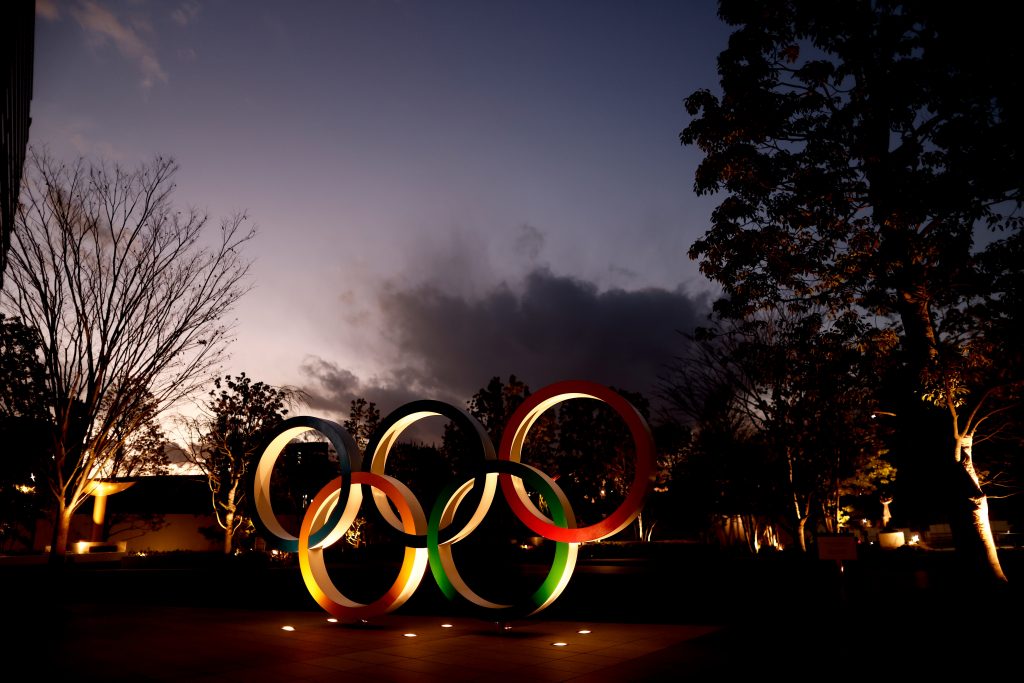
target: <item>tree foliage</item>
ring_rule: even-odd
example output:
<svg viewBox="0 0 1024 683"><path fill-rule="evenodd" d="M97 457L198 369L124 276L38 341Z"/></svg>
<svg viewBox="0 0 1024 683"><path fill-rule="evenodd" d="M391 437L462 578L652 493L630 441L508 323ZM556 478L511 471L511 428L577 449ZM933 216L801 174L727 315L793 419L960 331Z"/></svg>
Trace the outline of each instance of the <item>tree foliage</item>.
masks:
<svg viewBox="0 0 1024 683"><path fill-rule="evenodd" d="M848 1L824 4L807 0L721 1L720 18L736 28L718 61L721 93L699 90L685 100L692 119L681 135L683 144L695 144L705 153L696 175L696 192L723 194L709 229L689 250L706 275L722 284L724 296L714 306L719 316L751 322L763 311L782 305L793 315L815 317L822 310L825 329L835 328L862 344L874 343L880 330L897 336L906 396L930 397L948 412L953 458L968 482L963 499L993 577L1004 579L987 524L987 503L977 479L969 446L980 423L995 421L1020 389L1019 365L1011 369L998 335L1017 314L1010 286L1019 280L1019 263L1009 256L1020 251L1021 204L1024 199L1024 129L1021 125L1021 44L1011 34L999 3L974 3L969 12L945 3ZM907 419L919 408L905 403L897 411Z"/></svg>
<svg viewBox="0 0 1024 683"><path fill-rule="evenodd" d="M836 534L843 519L843 496L861 495L890 480L894 472L883 456L886 450L879 423L871 419L877 366L888 353L883 340L860 348L835 328L822 328L822 316L791 316L783 309L766 311L753 320L701 329L690 345L691 355L678 360L665 374L661 393L668 403L695 425L696 436L688 454L711 475L720 498L710 509L781 521L803 550L807 547L806 533L819 527Z"/></svg>
<svg viewBox="0 0 1024 683"><path fill-rule="evenodd" d="M286 418L289 403L295 399L295 391L254 381L243 372L236 376L228 375L216 379L200 416L185 419L190 442L185 451L187 459L206 476L211 496L211 504L219 525L223 530L223 553L230 554L235 548L236 534L247 529L250 522L245 484L250 465L266 445L270 431Z"/></svg>
<svg viewBox="0 0 1024 683"><path fill-rule="evenodd" d="M4 443L4 461L0 471L0 548L10 548L17 544L30 545L35 520L45 502L39 476L46 466L50 451L48 447L52 425L45 411L45 369L39 357L40 340L37 332L16 318L7 318L0 312L0 443Z"/></svg>
<svg viewBox="0 0 1024 683"><path fill-rule="evenodd" d="M178 210L171 201L177 164L161 156L133 170L100 162L65 164L31 149L2 296L2 309L15 314L38 334L45 375L45 410L52 420L51 463L40 475L55 503L54 556L65 553L71 514L88 498L88 480L103 473L145 422L200 387L223 354L231 331L224 318L247 288L243 281L249 265L240 258L241 247L254 235L241 214L222 222L219 237L210 240L205 230L208 218L197 210Z"/></svg>
<svg viewBox="0 0 1024 683"><path fill-rule="evenodd" d="M380 412L375 402L369 402L363 397L351 400L349 417L343 422L343 426L351 435L360 449L364 451L380 423Z"/></svg>

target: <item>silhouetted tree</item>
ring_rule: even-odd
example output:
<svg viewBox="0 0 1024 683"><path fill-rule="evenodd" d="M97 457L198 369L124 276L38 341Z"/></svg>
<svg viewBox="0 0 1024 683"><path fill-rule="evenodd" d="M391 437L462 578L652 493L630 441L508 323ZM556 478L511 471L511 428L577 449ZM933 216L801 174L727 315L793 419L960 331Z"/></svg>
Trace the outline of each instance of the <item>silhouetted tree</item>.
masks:
<svg viewBox="0 0 1024 683"><path fill-rule="evenodd" d="M171 202L176 163L160 157L134 170L83 161L67 166L32 150L10 251L1 305L38 333L45 376L46 410L54 426L49 446L52 458L40 476L53 498L55 510L53 558L63 558L72 514L87 499L89 481L103 470L148 418L189 395L205 381L229 341L229 329L222 319L246 290L243 281L249 265L240 259L239 249L252 235L241 215L226 221L211 246L205 246L207 217L194 211L178 211Z"/></svg>
<svg viewBox="0 0 1024 683"><path fill-rule="evenodd" d="M380 413L375 402L369 402L364 398L360 397L351 401L349 417L343 422L343 426L352 436L360 450L365 450L372 435L379 425L380 421Z"/></svg>
<svg viewBox="0 0 1024 683"><path fill-rule="evenodd" d="M687 110L694 118L681 134L683 144L697 144L705 155L695 177L698 194L722 193L709 230L689 250L704 274L722 284L723 296L714 306L719 316L748 322L765 309L783 305L795 317L825 312L824 326L849 327L850 320L896 335L901 349L892 358L904 365L905 404L894 411L910 418L925 396L947 411L962 512L990 576L1005 582L988 521L987 499L979 484L970 446L980 424L992 424L1018 392L1021 374L1011 368L997 334L1006 326L988 322L1001 316L1003 278L1014 279L1020 265L1005 255L1019 252L1020 207L1024 198L1024 134L1020 105L1022 49L1000 4L983 1L969 7L927 2L721 1L718 15L736 29L718 60L721 95L702 89L686 98Z"/></svg>
<svg viewBox="0 0 1024 683"><path fill-rule="evenodd" d="M236 376L227 375L216 379L200 416L185 419L185 425L191 437L185 451L187 459L201 470L207 479L211 495L211 502L218 524L223 530L223 552L228 555L234 550L236 533L249 523L248 502L245 493L245 482L249 467L259 455L258 451L265 446L270 430L283 421L288 412L287 405L297 397L293 390L271 386L261 382L253 382L244 372Z"/></svg>
<svg viewBox="0 0 1024 683"><path fill-rule="evenodd" d="M486 386L477 391L467 403L467 411L483 425L496 450L500 447L502 436L511 416L530 394L530 388L513 374L509 376L507 382L496 376L491 378ZM476 435L465 433L451 422L445 425L440 451L454 472L460 475L481 458ZM551 459L550 448L552 437L553 415L545 415L532 427L524 448L528 458L542 467Z"/></svg>
<svg viewBox="0 0 1024 683"><path fill-rule="evenodd" d="M841 496L858 480L892 475L884 463L879 423L871 419L877 357L886 355L885 341L877 340L863 350L839 327L823 328L824 316L809 314L794 318L775 308L741 324L700 330L690 357L681 359L668 372L662 386L664 398L697 423L699 432L706 424L711 440L698 438L696 445L724 447L724 451L711 457L730 458L730 441L743 456L760 454L765 460L756 467L763 481L754 480L759 491L746 490L756 508L764 505L766 494L775 499L767 508L783 514L801 550L807 550L807 531L820 524L835 534L841 521ZM733 478L750 481L749 474L733 469Z"/></svg>
<svg viewBox="0 0 1024 683"><path fill-rule="evenodd" d="M45 369L39 358L40 343L38 333L15 318L7 318L0 313L0 442L4 447L3 463L0 467L0 544L6 548L15 542L29 544L35 521L45 501L41 487L41 474L47 466L52 425L45 411Z"/></svg>

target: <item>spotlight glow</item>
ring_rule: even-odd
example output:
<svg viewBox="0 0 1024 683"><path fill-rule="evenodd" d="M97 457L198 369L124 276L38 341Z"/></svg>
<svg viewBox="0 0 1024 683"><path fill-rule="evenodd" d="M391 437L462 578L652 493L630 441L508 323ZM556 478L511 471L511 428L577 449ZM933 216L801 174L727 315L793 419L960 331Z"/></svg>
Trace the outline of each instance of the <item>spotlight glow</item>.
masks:
<svg viewBox="0 0 1024 683"><path fill-rule="evenodd" d="M551 644L556 647L563 647L567 646L567 642L555 642Z"/></svg>
<svg viewBox="0 0 1024 683"><path fill-rule="evenodd" d="M587 629L582 629L584 630L580 630L576 633L581 634L590 634L591 632L591 630Z"/></svg>
<svg viewBox="0 0 1024 683"><path fill-rule="evenodd" d="M281 628L281 630L288 631L290 632L295 630L296 629L292 626L290 625L286 625Z"/></svg>
<svg viewBox="0 0 1024 683"><path fill-rule="evenodd" d="M413 633L404 633L403 636L408 638L412 638L417 637L417 634Z"/></svg>

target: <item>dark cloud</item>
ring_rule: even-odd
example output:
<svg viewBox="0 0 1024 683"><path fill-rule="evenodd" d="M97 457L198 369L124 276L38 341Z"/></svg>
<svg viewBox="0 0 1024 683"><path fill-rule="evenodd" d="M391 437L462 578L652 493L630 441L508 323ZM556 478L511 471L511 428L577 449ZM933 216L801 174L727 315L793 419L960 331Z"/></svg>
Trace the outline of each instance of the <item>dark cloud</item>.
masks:
<svg viewBox="0 0 1024 683"><path fill-rule="evenodd" d="M359 381L352 373L318 359L305 367L321 388L321 395L337 409L340 399L346 409L352 397L363 396L387 410L406 400L430 397L462 404L493 376L517 375L534 390L556 381L575 379L593 381L651 395L663 366L682 351L683 335L705 320L709 306L708 296L661 289L599 291L595 284L534 269L515 292L504 284L473 298L443 291L429 284L404 289L392 288L381 293L381 305L390 342L397 348L399 361L385 376Z"/></svg>
<svg viewBox="0 0 1024 683"><path fill-rule="evenodd" d="M405 403L415 400L429 398L447 401L456 405L462 405L466 402L463 397L453 394L440 394L423 385L420 374L409 368L400 367L388 371L385 375L372 377L362 380L353 373L334 362L317 357L310 357L302 365L301 369L312 382L303 388L308 398L307 404L311 411L319 414L333 413L336 420L344 420L348 416L351 403L355 398L364 398L377 404L383 414Z"/></svg>

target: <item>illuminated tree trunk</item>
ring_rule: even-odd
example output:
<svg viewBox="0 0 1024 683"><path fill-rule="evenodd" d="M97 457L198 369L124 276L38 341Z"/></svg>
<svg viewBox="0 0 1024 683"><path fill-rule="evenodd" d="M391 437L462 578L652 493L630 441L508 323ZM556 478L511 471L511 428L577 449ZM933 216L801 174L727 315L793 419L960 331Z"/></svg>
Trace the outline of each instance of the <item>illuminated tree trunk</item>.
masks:
<svg viewBox="0 0 1024 683"><path fill-rule="evenodd" d="M805 536L807 518L804 516L799 519L797 523L797 539L801 552L806 552L807 548L806 535Z"/></svg>
<svg viewBox="0 0 1024 683"><path fill-rule="evenodd" d="M793 502L795 519L796 523L795 528L795 535L801 552L807 552L806 530L806 526L809 509L809 496L806 504L801 504L800 497L797 492L796 483L796 479L794 470L795 464L795 455L791 447L786 446L785 449L788 471L788 479Z"/></svg>
<svg viewBox="0 0 1024 683"><path fill-rule="evenodd" d="M1007 578L1002 570L995 541L990 522L987 497L982 490L974 467L972 453L973 435L961 435L956 442L955 457L966 481L966 495L958 491L958 495L965 495L965 501L968 518L966 526L973 538L964 540L968 547L960 550L970 553L975 540L980 549L987 569L995 581L1006 582Z"/></svg>
<svg viewBox="0 0 1024 683"><path fill-rule="evenodd" d="M71 520L74 510L62 502L55 515L55 520L51 543L50 560L52 564L62 564L66 556Z"/></svg>
<svg viewBox="0 0 1024 683"><path fill-rule="evenodd" d="M973 464L972 452L973 438L973 429L966 425L962 431L959 425L960 411L954 398L947 394L946 403L949 409L955 438L954 457L959 469L954 495L956 505L953 514L964 518L955 520L964 532L958 535L956 542L959 551L973 559L978 548L982 567L992 579L1001 582L1008 581L1002 569L990 523L988 504ZM930 303L924 294L912 290L901 292L901 318L907 331L906 337L908 350L923 363L918 370L922 371L939 363L938 343L930 311ZM968 425L974 418L967 418Z"/></svg>
<svg viewBox="0 0 1024 683"><path fill-rule="evenodd" d="M224 554L231 555L233 548L233 535L235 527L235 516L237 506L235 500L237 484L234 484L229 491L226 502L224 503L225 515L225 519L223 525L225 531L224 536L224 545L223 550Z"/></svg>

